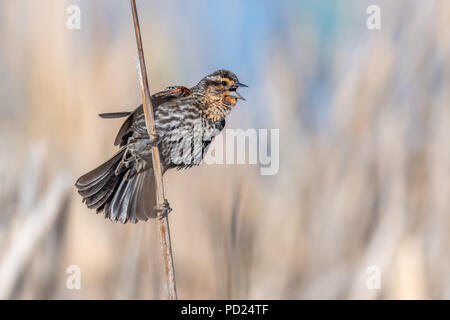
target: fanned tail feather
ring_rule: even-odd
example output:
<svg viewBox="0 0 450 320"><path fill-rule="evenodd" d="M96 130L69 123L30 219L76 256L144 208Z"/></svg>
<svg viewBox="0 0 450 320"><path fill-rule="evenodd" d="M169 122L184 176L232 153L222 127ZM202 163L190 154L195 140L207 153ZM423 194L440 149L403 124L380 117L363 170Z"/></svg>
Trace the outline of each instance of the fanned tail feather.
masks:
<svg viewBox="0 0 450 320"><path fill-rule="evenodd" d="M87 173L79 178L75 185L87 206L100 212L104 212L105 218L124 223L128 221L135 223L141 220L145 221L149 218L156 218L156 213L154 209L156 202L155 186L152 170L148 170L132 176L128 179L124 178L129 169L116 172L126 148L123 148L110 159L95 169Z"/></svg>

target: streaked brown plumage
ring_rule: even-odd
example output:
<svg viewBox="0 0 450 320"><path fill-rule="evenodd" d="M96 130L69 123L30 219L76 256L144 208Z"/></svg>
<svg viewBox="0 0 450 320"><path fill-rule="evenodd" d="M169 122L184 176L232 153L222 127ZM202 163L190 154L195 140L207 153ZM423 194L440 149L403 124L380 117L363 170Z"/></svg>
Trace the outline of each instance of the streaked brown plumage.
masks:
<svg viewBox="0 0 450 320"><path fill-rule="evenodd" d="M211 141L225 127L225 118L236 104L238 99L244 99L235 90L242 85L231 71L219 70L202 79L197 85L190 89L181 86L168 88L152 96L152 102L157 136L150 140L147 132L142 105L132 112L124 112L101 114L102 118L112 118L127 117L116 137L114 144L120 146L120 150L110 159L95 169L80 177L75 185L87 206L99 212L103 211L106 218L124 223L128 221L135 223L140 220L156 217L156 195L152 164L152 145L157 144L160 151L163 173L170 168L187 168L200 163Z"/></svg>

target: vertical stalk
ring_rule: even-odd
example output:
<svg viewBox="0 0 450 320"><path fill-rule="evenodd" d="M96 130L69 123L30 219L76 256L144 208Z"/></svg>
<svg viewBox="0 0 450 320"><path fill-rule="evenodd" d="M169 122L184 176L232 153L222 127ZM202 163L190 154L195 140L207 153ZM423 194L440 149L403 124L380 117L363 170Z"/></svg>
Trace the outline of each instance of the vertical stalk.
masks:
<svg viewBox="0 0 450 320"><path fill-rule="evenodd" d="M140 28L135 0L130 0L132 10L137 46L139 57L142 82L142 91L143 107L146 123L147 130L150 137L155 136L156 132L154 120L153 110L150 97L151 97L148 84L148 80L146 68L143 48ZM162 250L167 292L169 301L177 299L174 266L173 261L169 226L168 217L166 216L159 220L158 219L159 227L161 251ZM165 198L164 193L164 189L159 151L157 146L153 146L152 152L153 168L155 177L158 207L161 208Z"/></svg>

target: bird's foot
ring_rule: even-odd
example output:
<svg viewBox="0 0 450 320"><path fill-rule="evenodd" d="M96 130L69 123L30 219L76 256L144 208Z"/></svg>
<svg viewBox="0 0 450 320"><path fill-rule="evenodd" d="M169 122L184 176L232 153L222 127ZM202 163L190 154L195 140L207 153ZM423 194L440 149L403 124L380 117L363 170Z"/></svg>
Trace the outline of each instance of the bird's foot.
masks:
<svg viewBox="0 0 450 320"><path fill-rule="evenodd" d="M150 140L149 144L153 146L158 145L161 140L159 135L157 134L151 134L150 136Z"/></svg>
<svg viewBox="0 0 450 320"><path fill-rule="evenodd" d="M159 208L157 204L154 209L157 214L157 218L160 220L168 216L168 215L172 210L167 200L166 198Z"/></svg>
<svg viewBox="0 0 450 320"><path fill-rule="evenodd" d="M141 140L139 144L135 149L136 149L136 154L142 159L146 159L152 156L152 148L160 143L161 139L156 133L155 135L150 135L150 137L148 141Z"/></svg>

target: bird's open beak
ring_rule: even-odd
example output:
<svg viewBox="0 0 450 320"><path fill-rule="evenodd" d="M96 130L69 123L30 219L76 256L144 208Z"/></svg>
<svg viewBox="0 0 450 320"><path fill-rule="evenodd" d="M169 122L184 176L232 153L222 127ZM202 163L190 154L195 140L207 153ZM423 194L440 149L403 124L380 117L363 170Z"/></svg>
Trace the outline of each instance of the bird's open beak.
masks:
<svg viewBox="0 0 450 320"><path fill-rule="evenodd" d="M241 99L245 101L246 99L241 95L237 92L237 88L240 87L248 87L248 86L239 82L237 82L233 84L229 90L229 96L233 97L237 99Z"/></svg>

